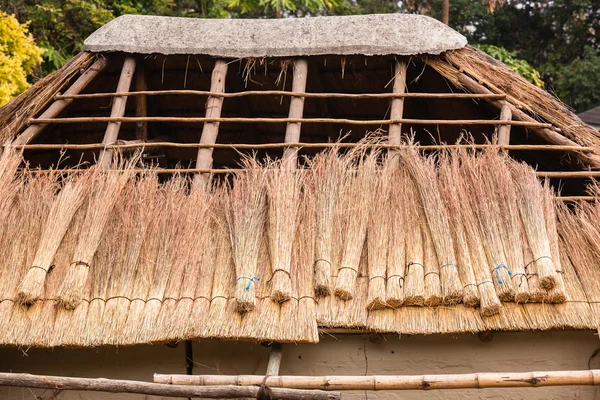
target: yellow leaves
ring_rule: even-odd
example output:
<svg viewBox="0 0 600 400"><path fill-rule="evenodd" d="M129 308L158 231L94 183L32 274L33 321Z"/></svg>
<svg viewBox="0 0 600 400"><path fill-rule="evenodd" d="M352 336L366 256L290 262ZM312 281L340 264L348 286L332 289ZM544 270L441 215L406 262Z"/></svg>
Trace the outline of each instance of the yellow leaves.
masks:
<svg viewBox="0 0 600 400"><path fill-rule="evenodd" d="M28 24L20 24L15 17L4 12L0 12L0 106L5 104L13 97L26 90L30 85L27 81L27 77L42 60L43 49L37 47L32 36L28 33Z"/></svg>

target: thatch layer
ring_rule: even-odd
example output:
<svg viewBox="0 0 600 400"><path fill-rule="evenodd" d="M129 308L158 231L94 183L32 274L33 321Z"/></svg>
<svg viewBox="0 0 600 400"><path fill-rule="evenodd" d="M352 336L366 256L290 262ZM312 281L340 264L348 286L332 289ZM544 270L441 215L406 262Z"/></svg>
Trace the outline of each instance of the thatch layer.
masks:
<svg viewBox="0 0 600 400"><path fill-rule="evenodd" d="M0 266L0 344L31 346L74 346L123 345L209 337L252 340L318 342L317 326L371 329L384 332L436 333L567 328L595 328L600 326L597 270L600 260L600 205L582 205L572 211L554 203L554 192L531 178L531 170L496 152L472 154L462 151L440 154L425 160L410 148L401 153L399 169L389 170L382 154L363 151L343 155L335 151L321 155L323 163L313 171L273 171L274 165L249 161L250 171L242 171L218 187L196 187L180 175L162 183L152 171L139 175L92 170L68 177L51 174L14 174L18 155L7 153L0 160L0 191L0 243L6 250ZM85 193L56 249L39 295L25 307L18 301L19 285L34 263L34 258L59 203L74 182L87 182ZM86 276L80 279L79 302L70 310L59 297L76 250L83 252L88 264ZM547 291L541 280L533 246L545 240L555 275L555 286ZM81 238L90 237L90 213L109 184L114 186L113 199L87 248ZM527 213L537 209L541 228L527 232ZM505 278L513 288L523 282L528 289L514 289L514 296L501 296ZM268 212L273 202L291 202L293 214L282 215L286 207ZM273 273L282 268L290 282L277 282ZM513 303L516 293L527 294L527 302ZM331 290L314 295L316 282ZM529 202L524 210L515 205L519 197ZM327 199L323 182L337 194ZM516 182L511 170L528 179ZM328 257L325 269L316 257ZM527 238L524 246L518 245L520 236ZM277 221L295 225L277 227ZM351 275L340 275L347 266ZM296 198L286 197L289 188ZM324 181L331 173L337 179ZM452 276L443 276L447 267ZM506 266L497 272L499 262Z"/></svg>

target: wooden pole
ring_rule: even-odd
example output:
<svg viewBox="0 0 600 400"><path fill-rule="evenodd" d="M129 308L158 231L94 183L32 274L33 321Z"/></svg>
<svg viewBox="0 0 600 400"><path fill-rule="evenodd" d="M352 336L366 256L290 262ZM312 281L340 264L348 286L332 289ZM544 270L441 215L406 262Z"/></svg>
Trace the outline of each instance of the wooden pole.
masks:
<svg viewBox="0 0 600 400"><path fill-rule="evenodd" d="M552 144L568 146L575 146L579 144L546 127L535 126L528 126L541 137ZM510 109L513 120L525 122L535 122L534 119L507 101L502 101L485 99L491 104L500 109L506 104ZM463 73L458 73L458 79L459 83L472 92L480 94L493 94L490 90L475 81ZM578 158L596 168L600 168L600 156L595 154L582 154L577 155Z"/></svg>
<svg viewBox="0 0 600 400"><path fill-rule="evenodd" d="M273 376L278 376L282 358L282 353L281 344L277 343L273 343L271 346L271 349L267 367L266 375Z"/></svg>
<svg viewBox="0 0 600 400"><path fill-rule="evenodd" d="M138 92L147 90L147 85L145 69L143 65L144 64L140 64L137 69L135 76L135 91ZM136 117L147 117L147 95L139 95L135 97L136 101ZM147 122L138 122L136 125L136 139L144 142L148 140L147 127Z"/></svg>
<svg viewBox="0 0 600 400"><path fill-rule="evenodd" d="M280 90L250 91L244 91L225 93L184 89L180 90L161 90L132 92L96 93L65 95L56 95L54 99L95 98L104 98L109 97L132 96L179 95L186 95L207 96L227 98L255 96L279 96L296 97L325 99L336 98L361 99L415 98L457 99L478 99L501 100L505 99L506 95L502 94L454 93L367 93L328 93L324 92L318 93L299 93Z"/></svg>
<svg viewBox="0 0 600 400"><path fill-rule="evenodd" d="M503 146L508 146L510 143L510 133L511 125L499 125L498 131L497 144ZM501 108L500 117L500 121L510 121L512 118L512 113L506 102Z"/></svg>
<svg viewBox="0 0 600 400"><path fill-rule="evenodd" d="M168 397L191 398L256 398L260 388L255 386L221 386L217 387L207 386L202 387L194 386L179 386L127 380L117 380L101 378L80 378L36 375L12 373L0 373L0 386L7 386L50 389L88 391L116 393L129 393ZM342 395L338 392L329 392L318 390L302 390L274 388L271 391L273 399L290 400L340 400Z"/></svg>
<svg viewBox="0 0 600 400"><path fill-rule="evenodd" d="M127 92L130 88L136 65L135 57L129 56L125 58L117 87L117 92ZM112 144L117 140L121 124L119 121L110 121L104 135L103 144L107 145ZM127 100L127 97L123 96L124 97L115 97L113 101L110 118L122 118L125 112ZM109 168L112 162L112 158L114 150L106 148L102 151L98 160L98 164L105 168Z"/></svg>
<svg viewBox="0 0 600 400"><path fill-rule="evenodd" d="M210 91L217 93L225 93L225 84L228 66L224 60L216 60L212 74ZM205 144L212 144L216 143L219 127L219 121L206 121L203 126L200 143ZM210 96L207 101L206 106L206 113L205 115L207 119L213 119L220 118L224 97L218 97ZM196 166L197 169L208 169L212 168L212 158L213 148L200 148L197 155ZM194 184L204 184L208 183L210 174L199 174L194 177Z"/></svg>
<svg viewBox="0 0 600 400"><path fill-rule="evenodd" d="M102 57L96 60L86 71L82 73L76 81L69 87L65 93L65 95L72 96L78 95L81 91L85 89L90 82L101 72L106 68L107 62L106 58ZM14 145L23 145L28 143L32 140L48 126L43 124L41 125L34 125L30 126L17 137L13 142ZM39 117L44 119L53 118L60 114L73 100L69 98L55 100Z"/></svg>
<svg viewBox="0 0 600 400"><path fill-rule="evenodd" d="M532 121L506 121L473 119L475 120L454 120L432 119L403 119L363 120L339 118L275 118L217 117L73 117L71 118L30 119L29 124L43 124L54 123L58 124L79 123L124 122L130 123L145 122L164 122L171 123L175 122L186 123L206 123L210 126L218 125L219 122L238 123L312 123L325 124L372 125L404 124L427 125L505 125L544 128L552 128L551 124ZM577 145L575 142L569 141L570 145Z"/></svg>
<svg viewBox="0 0 600 400"><path fill-rule="evenodd" d="M292 91L296 93L304 93L306 88L308 69L308 63L306 59L296 59L293 64L293 74ZM304 97L292 97L290 101L290 107L288 115L290 119L300 119L303 117L304 101ZM291 122L286 125L285 143L292 143L299 142L301 131L301 122ZM283 166L292 169L296 168L298 147L288 147L284 149L283 158Z"/></svg>
<svg viewBox="0 0 600 400"><path fill-rule="evenodd" d="M534 387L584 385L600 385L600 370L584 370L582 371L557 371L516 373L512 372L500 373L442 374L438 375L390 376L278 376L268 377L265 383L270 387L334 390L415 390L489 388ZM215 375L170 375L154 374L154 382L163 383L193 385L235 385L251 387L263 383L264 376L241 375L237 376Z"/></svg>
<svg viewBox="0 0 600 400"><path fill-rule="evenodd" d="M407 64L403 61L395 60L393 91L394 94L403 94L406 90L406 78ZM399 120L403 118L404 98L393 98L391 102L390 118L393 120ZM395 123L389 125L388 140L388 144L393 145L400 145L401 141L401 123ZM388 165L390 167L395 167L399 165L398 150L392 150L389 152Z"/></svg>

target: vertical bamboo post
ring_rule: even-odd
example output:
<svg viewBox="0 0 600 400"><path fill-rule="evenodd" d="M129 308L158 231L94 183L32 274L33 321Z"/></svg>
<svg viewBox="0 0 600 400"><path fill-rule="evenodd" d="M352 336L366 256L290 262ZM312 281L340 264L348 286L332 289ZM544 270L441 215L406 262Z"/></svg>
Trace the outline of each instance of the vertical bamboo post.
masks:
<svg viewBox="0 0 600 400"><path fill-rule="evenodd" d="M67 90L64 94L67 95L76 95L83 91L92 80L107 67L107 60L103 57L98 59L85 71L79 77ZM34 124L36 125L31 125L24 131L13 141L13 145L26 145L45 129L47 125L45 124ZM60 114L74 99L58 99L51 104L38 118L42 118L46 119L53 118Z"/></svg>
<svg viewBox="0 0 600 400"><path fill-rule="evenodd" d="M297 93L305 93L307 80L308 68L308 63L306 59L296 59L293 64L293 73L292 92ZM301 126L301 122L287 123L285 138L285 143L296 143L300 141ZM292 97L290 103L289 118L303 118L304 97ZM298 147L289 147L284 150L283 157L283 166L292 169L296 168Z"/></svg>
<svg viewBox="0 0 600 400"><path fill-rule="evenodd" d="M406 90L406 76L407 64L403 61L396 60L395 59L393 91L394 94L403 94ZM403 118L404 98L400 97L398 98L393 98L391 102L390 119L395 120ZM394 123L389 125L388 140L388 144L393 145L401 145L401 123ZM389 150L388 167L396 167L399 163L398 150Z"/></svg>
<svg viewBox="0 0 600 400"><path fill-rule="evenodd" d="M224 60L216 60L212 74L210 91L214 93L225 93L225 83L228 66ZM200 141L201 144L212 144L216 143L219 127L219 122L214 122L210 123L204 123ZM206 105L206 112L205 116L208 118L216 118L220 117L224 98L212 96L208 98ZM199 148L196 163L196 169L210 169L212 166L212 158L213 148ZM202 174L197 174L194 178L194 184L207 184L210 176L207 172Z"/></svg>
<svg viewBox="0 0 600 400"><path fill-rule="evenodd" d="M129 92L136 65L135 57L129 56L125 58L117 87L117 92ZM127 100L127 96L114 97L110 117L118 118L123 117L125 112ZM120 122L110 122L105 132L103 144L107 145L113 143L117 140L121 124ZM112 163L113 149L104 149L101 153L98 162L99 165L106 168L110 167L111 163Z"/></svg>
<svg viewBox="0 0 600 400"><path fill-rule="evenodd" d="M269 357L266 373L266 375L271 376L278 376L282 358L281 344L277 343L273 343L271 346L271 351Z"/></svg>
<svg viewBox="0 0 600 400"><path fill-rule="evenodd" d="M135 91L147 91L147 83L145 70L143 64L142 64L137 67L137 72L135 75ZM136 117L147 117L147 95L136 95ZM147 127L147 122L138 122L136 125L136 139L145 142L148 140Z"/></svg>
<svg viewBox="0 0 600 400"><path fill-rule="evenodd" d="M510 145L510 135L511 125L500 125L498 129L497 138L497 144L503 146ZM501 121L510 121L512 118L512 113L510 107L505 102L504 105L501 107L500 118Z"/></svg>

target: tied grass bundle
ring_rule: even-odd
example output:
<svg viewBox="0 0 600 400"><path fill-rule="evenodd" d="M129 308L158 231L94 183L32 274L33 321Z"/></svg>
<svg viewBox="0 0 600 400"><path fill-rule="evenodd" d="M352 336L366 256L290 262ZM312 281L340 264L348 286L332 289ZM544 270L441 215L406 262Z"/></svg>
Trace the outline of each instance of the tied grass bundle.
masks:
<svg viewBox="0 0 600 400"><path fill-rule="evenodd" d="M474 210L474 204L477 194L473 192L468 174L466 176L465 165L474 162L466 152L454 151L450 153L450 172L446 175L450 180L448 185L455 188L455 195L449 200L453 203L452 208L460 211L460 215L469 249L476 282L476 287L479 291L480 307L482 315L489 316L499 313L502 306L495 290L485 251L485 246L482 240L481 226L477 216Z"/></svg>
<svg viewBox="0 0 600 400"><path fill-rule="evenodd" d="M425 264L426 273L438 274L442 292L442 300L445 305L453 305L459 303L463 297L463 289L457 269L452 236L448 214L441 195L433 158L420 157L416 149L409 149L402 158L403 164L411 175L416 185L421 201L428 226L429 235L432 242L435 254L430 256L430 262L436 261L440 264L430 267Z"/></svg>
<svg viewBox="0 0 600 400"><path fill-rule="evenodd" d="M407 206L405 190L406 182L410 179L404 169L395 169L391 176L389 208L389 212L390 236L388 242L388 253L386 279L386 298L385 303L392 308L399 308L404 302L404 292L406 259L406 253L405 242L407 234L407 230L406 217L404 209Z"/></svg>
<svg viewBox="0 0 600 400"><path fill-rule="evenodd" d="M429 307L439 306L442 302L442 295L440 279L440 271L438 267L438 259L435 250L431 230L429 226L426 223L422 225L423 243L423 253L424 281L425 295L424 304Z"/></svg>
<svg viewBox="0 0 600 400"><path fill-rule="evenodd" d="M67 177L64 186L53 202L48 218L41 234L40 241L32 265L20 285L18 291L17 300L22 304L31 305L41 296L47 276L54 258L76 212L84 200L89 182L90 173L85 173L78 178Z"/></svg>
<svg viewBox="0 0 600 400"><path fill-rule="evenodd" d="M403 203L406 215L405 222L407 228L406 241L406 261L404 293L404 305L414 305L423 306L425 299L424 264L424 242L421 225L425 222L420 219L422 213L418 211L421 205L418 199L418 195L417 190L412 178L408 177L405 182L404 201Z"/></svg>
<svg viewBox="0 0 600 400"><path fill-rule="evenodd" d="M268 214L267 232L268 248L271 264L271 280L272 288L271 299L277 303L282 303L289 300L292 296L291 279L291 268L292 248L297 226L301 192L303 184L303 176L302 172L277 163L268 172L267 184Z"/></svg>
<svg viewBox="0 0 600 400"><path fill-rule="evenodd" d="M343 166L343 161L335 149L327 152L317 154L313 159L310 170L310 191L314 195L315 213L315 229L314 246L315 252L314 275L315 296L322 297L331 295L332 255L332 246L335 212L340 193L340 184L342 180L344 171Z"/></svg>
<svg viewBox="0 0 600 400"><path fill-rule="evenodd" d="M94 255L100 243L105 228L115 204L120 198L120 194L125 184L131 176L131 164L126 164L121 172L104 172L100 169L96 169L91 173L90 183L93 188L89 198L85 217L78 242L73 255L73 260L67 271L65 278L58 292L57 299L59 304L69 310L75 309L81 300Z"/></svg>
<svg viewBox="0 0 600 400"><path fill-rule="evenodd" d="M373 202L371 206L367 235L368 274L369 278L368 285L367 310L378 310L386 308L386 281L387 259L388 243L391 235L390 228L390 215L394 207L390 193L392 183L391 178L394 170L387 168L380 170L379 176L374 186L374 195Z"/></svg>
<svg viewBox="0 0 600 400"><path fill-rule="evenodd" d="M499 207L491 189L491 179L485 172L485 161L484 157L467 156L465 151L462 151L462 170L470 188L470 200L478 222L479 232L483 241L489 269L498 297L504 301L514 301L514 291L512 287L511 272L509 268L503 243L503 239L498 220L500 213Z"/></svg>
<svg viewBox="0 0 600 400"><path fill-rule="evenodd" d="M355 285L359 270L360 261L365 245L369 215L369 211L373 194L373 184L376 180L377 172L377 152L372 152L366 155L360 154L356 155L357 161L356 171L352 171L351 167L346 169L346 175L342 187L342 197L339 205L342 209L343 217L346 222L346 227L343 253L334 289L335 295L343 300L351 300L355 294Z"/></svg>
<svg viewBox="0 0 600 400"><path fill-rule="evenodd" d="M543 300L549 303L557 304L566 302L567 298L563 272L562 268L560 247L557 227L556 222L557 218L555 200L555 193L546 180L543 186L544 195L543 200L544 214L548 236L550 242L551 256L556 269L556 283L555 287L547 291Z"/></svg>
<svg viewBox="0 0 600 400"><path fill-rule="evenodd" d="M265 225L267 212L266 197L266 171L253 160L249 159L244 164L245 171L236 175L231 188L226 195L226 218L230 236L233 260L235 266L236 276L235 293L236 309L238 313L244 314L253 310L256 305L255 286L262 278L255 276L257 269L258 258Z"/></svg>
<svg viewBox="0 0 600 400"><path fill-rule="evenodd" d="M513 283L514 295L514 301L518 303L526 303L530 296L529 289L525 275L521 231L521 222L519 215L516 187L511 175L509 165L513 162L507 155L500 153L495 148L482 154L482 160L483 173L491 179L485 181L487 189L494 199L498 207L496 208L499 230L502 240L508 267L512 274L510 278Z"/></svg>
<svg viewBox="0 0 600 400"><path fill-rule="evenodd" d="M536 272L541 286L544 290L549 290L555 287L557 283L555 264L555 260L553 260L548 236L544 211L544 191L542 186L539 182L533 169L524 163L511 163L511 173L517 187L518 201L519 209L524 228L524 231L533 256L533 263L532 265Z"/></svg>
<svg viewBox="0 0 600 400"><path fill-rule="evenodd" d="M439 186L450 218L451 232L454 238L455 250L458 265L457 267L463 286L463 302L466 306L473 307L479 306L480 302L469 246L464 224L461 215L464 211L460 203L455 199L458 199L457 188L455 184L457 177L453 175L452 165L448 153L441 153L438 172Z"/></svg>

